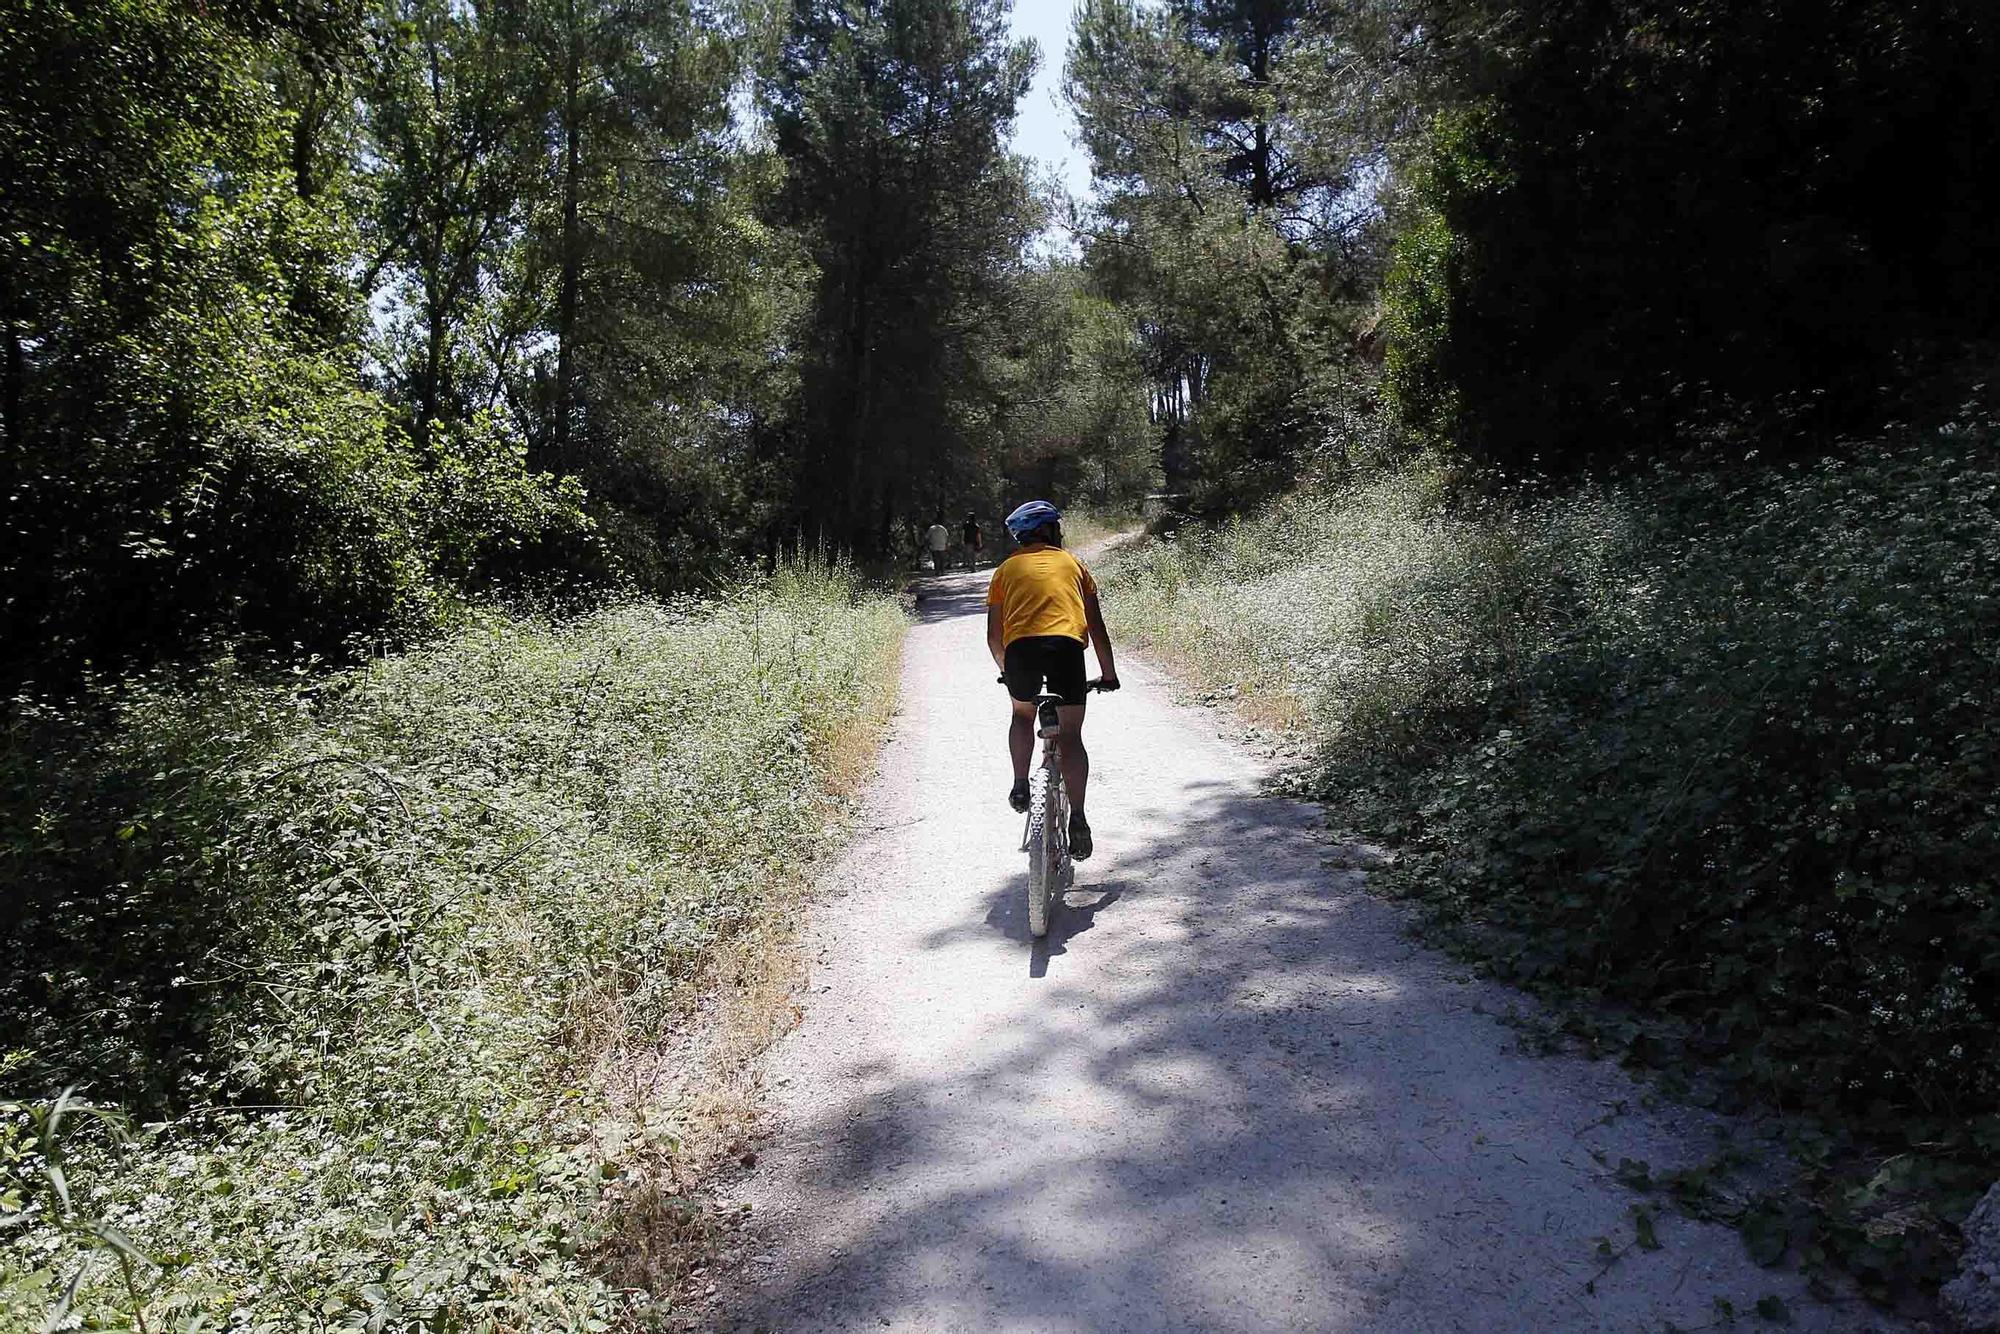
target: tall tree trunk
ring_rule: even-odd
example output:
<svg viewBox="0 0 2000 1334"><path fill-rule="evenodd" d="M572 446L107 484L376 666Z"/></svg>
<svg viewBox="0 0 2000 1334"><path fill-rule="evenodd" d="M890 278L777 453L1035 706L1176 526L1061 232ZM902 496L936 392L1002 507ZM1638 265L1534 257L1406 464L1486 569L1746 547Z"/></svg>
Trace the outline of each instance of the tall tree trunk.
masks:
<svg viewBox="0 0 2000 1334"><path fill-rule="evenodd" d="M25 377L25 358L19 327L9 313L5 319L5 365L4 400L0 400L0 415L4 415L4 423L0 425L0 438L11 452L21 444L23 433L21 419L23 388Z"/></svg>
<svg viewBox="0 0 2000 1334"><path fill-rule="evenodd" d="M312 201L321 190L315 172L318 156L318 137L326 122L326 113L338 89L329 86L329 77L315 70L308 73L307 88L293 121L289 156L296 196L302 201ZM299 323L331 341L338 336L339 314L325 298L310 263L295 274L287 305Z"/></svg>
<svg viewBox="0 0 2000 1334"><path fill-rule="evenodd" d="M24 347L22 338L23 324L16 316L19 308L11 266L0 261L0 329L4 329L5 350L4 387L0 394L0 440L10 453L20 446L25 436L21 415L27 373Z"/></svg>
<svg viewBox="0 0 2000 1334"><path fill-rule="evenodd" d="M867 274L857 274L858 287L852 301L844 367L846 408L834 431L836 458L844 456L848 467L844 493L838 500L849 527L843 538L851 542L862 536L862 524L855 522L863 512L868 460L863 457L862 425L868 409L867 383L871 285Z"/></svg>
<svg viewBox="0 0 2000 1334"><path fill-rule="evenodd" d="M1276 195L1272 166L1273 146L1270 124L1260 114L1254 124L1252 203L1256 208L1265 209L1275 205ZM1269 89L1270 40L1260 29L1254 33L1251 56L1251 72L1258 95L1263 96Z"/></svg>
<svg viewBox="0 0 2000 1334"><path fill-rule="evenodd" d="M843 524L842 541L859 546L868 539L866 490L870 467L880 460L870 447L874 442L863 439L873 404L870 347L873 339L875 259L873 223L877 209L880 171L871 171L869 199L858 241L844 360L847 389L846 409L833 432L837 457L843 454L848 468L842 495L836 499Z"/></svg>
<svg viewBox="0 0 2000 1334"><path fill-rule="evenodd" d="M292 128L290 157L297 196L303 200L310 199L318 192L313 173L316 154L316 139L320 118L321 76L315 72L308 75L308 90L301 106L297 109Z"/></svg>
<svg viewBox="0 0 2000 1334"><path fill-rule="evenodd" d="M1262 209L1271 208L1275 202L1275 191L1271 166L1270 126L1261 119L1255 123L1254 134L1252 201L1255 207Z"/></svg>
<svg viewBox="0 0 2000 1334"><path fill-rule="evenodd" d="M448 316L438 303L427 303L426 353L421 383L417 386L415 419L412 433L420 445L428 445L431 437L431 425L439 416L444 346L447 338Z"/></svg>
<svg viewBox="0 0 2000 1334"><path fill-rule="evenodd" d="M580 38L575 0L570 0L567 13L567 62L564 103L564 167L562 194L561 270L558 290L556 396L553 430L552 464L557 468L575 472L572 429L575 412L575 355L582 260L579 221L581 129L580 122Z"/></svg>

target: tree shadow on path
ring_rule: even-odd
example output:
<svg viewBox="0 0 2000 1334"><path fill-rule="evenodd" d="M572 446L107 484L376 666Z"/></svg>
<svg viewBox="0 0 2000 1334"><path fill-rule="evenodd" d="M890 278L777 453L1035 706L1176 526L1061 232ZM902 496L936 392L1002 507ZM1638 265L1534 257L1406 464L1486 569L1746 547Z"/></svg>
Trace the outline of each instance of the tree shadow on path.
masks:
<svg viewBox="0 0 2000 1334"><path fill-rule="evenodd" d="M1765 1293L1783 1292L1801 1329L1864 1330L1878 1323L1864 1312L1806 1305L1797 1279L1758 1271L1729 1231L1668 1216L1656 1221L1661 1250L1629 1249L1608 1269L1595 1252L1598 1236L1621 1248L1632 1239L1632 1195L1607 1166L1629 1156L1663 1170L1692 1163L1706 1147L1700 1113L1603 1113L1639 1097L1622 1071L1572 1058L1525 1057L1497 1016L1521 998L1471 978L1405 938L1399 913L1361 892L1359 874L1322 867L1317 811L1192 773L1173 779L1166 800L1128 808L1099 835L1098 881L1079 883L1044 945L1025 950L1034 996L1004 995L962 1022L912 1011L906 1022L927 1025L895 1062L852 1077L787 1133L800 1163L796 1211L778 1221L787 1254L743 1322L775 1329L1276 1330L1648 1330L1713 1321L1719 1297L1746 1311ZM912 970L933 953L973 959L1026 941L1020 872L985 888L954 923L918 937ZM1113 904L1116 931L1096 930Z"/></svg>
<svg viewBox="0 0 2000 1334"><path fill-rule="evenodd" d="M914 616L920 624L936 623L973 615L984 615L988 579L983 572L960 572L939 576L928 574L922 576L910 586L915 601Z"/></svg>

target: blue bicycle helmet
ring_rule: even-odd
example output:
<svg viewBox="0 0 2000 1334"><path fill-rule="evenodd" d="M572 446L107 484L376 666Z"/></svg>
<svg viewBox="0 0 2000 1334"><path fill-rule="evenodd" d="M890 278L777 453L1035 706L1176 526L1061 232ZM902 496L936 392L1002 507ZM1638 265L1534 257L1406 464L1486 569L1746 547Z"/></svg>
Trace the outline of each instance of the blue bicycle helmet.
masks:
<svg viewBox="0 0 2000 1334"><path fill-rule="evenodd" d="M1008 529L1017 540L1045 524L1058 523L1061 519L1061 512L1052 504L1044 500L1032 500L1020 506L1007 516L1005 522Z"/></svg>

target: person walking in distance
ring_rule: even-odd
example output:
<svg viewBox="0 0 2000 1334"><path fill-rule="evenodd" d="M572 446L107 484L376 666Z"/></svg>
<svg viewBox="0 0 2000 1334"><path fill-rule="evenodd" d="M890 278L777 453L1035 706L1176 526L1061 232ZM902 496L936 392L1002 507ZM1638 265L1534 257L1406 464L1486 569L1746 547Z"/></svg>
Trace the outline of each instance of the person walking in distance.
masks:
<svg viewBox="0 0 2000 1334"><path fill-rule="evenodd" d="M1084 647L1094 647L1104 691L1119 688L1112 647L1101 613L1095 581L1079 560L1062 548L1061 511L1045 500L1026 502L1007 516L1006 526L1019 546L995 571L988 590L987 645L1013 701L1008 740L1014 778L1008 801L1018 813L1027 810L1037 696L1046 692L1057 697L1063 782L1071 803L1069 847L1073 860L1086 860L1094 850L1085 805L1089 760L1082 738L1086 698Z"/></svg>
<svg viewBox="0 0 2000 1334"><path fill-rule="evenodd" d="M946 554L950 544L949 532L943 521L942 511L934 515L934 521L925 534L926 545L931 555L934 572L941 574L945 572Z"/></svg>
<svg viewBox="0 0 2000 1334"><path fill-rule="evenodd" d="M983 534L974 513L968 512L963 523L961 537L968 569L978 569L983 557Z"/></svg>

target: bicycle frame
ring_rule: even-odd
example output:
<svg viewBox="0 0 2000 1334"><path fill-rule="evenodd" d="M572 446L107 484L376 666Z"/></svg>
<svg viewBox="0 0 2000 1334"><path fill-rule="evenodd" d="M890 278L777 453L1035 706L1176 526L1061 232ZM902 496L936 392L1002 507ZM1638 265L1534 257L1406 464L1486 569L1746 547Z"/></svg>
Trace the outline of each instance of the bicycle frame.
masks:
<svg viewBox="0 0 2000 1334"><path fill-rule="evenodd" d="M1029 856L1028 921L1030 936L1045 937L1065 892L1075 883L1075 866L1068 842L1070 811L1062 769L1061 696L1039 695L1034 706L1042 752L1038 771L1031 773L1029 801L1021 848ZM1099 680L1087 683L1086 692L1103 688Z"/></svg>
<svg viewBox="0 0 2000 1334"><path fill-rule="evenodd" d="M1064 892L1074 884L1074 865L1068 845L1069 806L1062 771L1060 696L1043 694L1034 701L1037 730L1043 743L1039 772L1030 772L1030 795L1021 848L1029 857L1028 924L1031 936L1044 937ZM1084 693L1106 688L1101 680L1087 682Z"/></svg>

